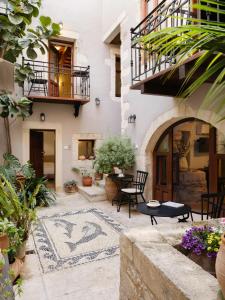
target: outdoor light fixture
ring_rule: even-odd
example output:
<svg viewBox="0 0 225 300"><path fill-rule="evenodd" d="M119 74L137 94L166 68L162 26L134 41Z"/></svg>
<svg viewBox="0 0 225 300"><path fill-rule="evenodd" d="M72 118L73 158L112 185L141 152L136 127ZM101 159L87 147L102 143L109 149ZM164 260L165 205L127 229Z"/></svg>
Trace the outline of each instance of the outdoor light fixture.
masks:
<svg viewBox="0 0 225 300"><path fill-rule="evenodd" d="M136 116L137 115L133 114L129 116L128 119L128 123L131 123L129 124L133 123L133 125L136 121Z"/></svg>
<svg viewBox="0 0 225 300"><path fill-rule="evenodd" d="M40 115L40 121L43 122L45 121L45 115L46 114L42 113Z"/></svg>
<svg viewBox="0 0 225 300"><path fill-rule="evenodd" d="M100 101L101 102L99 98L95 98L95 102L97 106L100 105Z"/></svg>

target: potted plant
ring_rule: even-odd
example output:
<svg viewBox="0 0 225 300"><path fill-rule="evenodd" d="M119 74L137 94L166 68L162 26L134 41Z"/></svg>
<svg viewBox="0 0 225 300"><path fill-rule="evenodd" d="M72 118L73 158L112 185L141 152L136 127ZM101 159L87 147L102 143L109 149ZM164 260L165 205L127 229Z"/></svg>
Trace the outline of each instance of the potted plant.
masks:
<svg viewBox="0 0 225 300"><path fill-rule="evenodd" d="M91 170L88 170L88 169L84 167L79 167L81 168L72 168L73 173L74 172L82 175L82 185L85 186L92 186L93 181L92 178L92 174Z"/></svg>
<svg viewBox="0 0 225 300"><path fill-rule="evenodd" d="M215 263L218 251L220 246L221 240L221 232L219 228L214 228L210 226L193 226L185 232L182 238L181 247L186 253L189 258L198 264L204 269L210 273L215 276Z"/></svg>
<svg viewBox="0 0 225 300"><path fill-rule="evenodd" d="M96 157L94 165L96 172L110 175L106 177L105 184L105 188L108 200L111 201L116 196L117 192L117 187L115 183L111 178L111 177L114 172L115 167L120 169L123 171L132 167L135 162L135 158L134 147L133 147L130 139L125 137L114 137L106 140L96 151Z"/></svg>
<svg viewBox="0 0 225 300"><path fill-rule="evenodd" d="M3 248L8 255L8 257L10 265L10 269L12 274L11 277L13 281L18 277L20 273L23 266L22 258L24 258L25 254L25 249L23 257L21 257L21 251L20 246L21 248L22 242L23 231L21 228L17 228L12 222L5 218L4 219L0 219L0 234L4 233L7 237L8 239L8 243L7 247Z"/></svg>
<svg viewBox="0 0 225 300"><path fill-rule="evenodd" d="M71 180L64 183L64 191L67 193L73 193L77 192L78 188L77 187L77 182L75 180Z"/></svg>
<svg viewBox="0 0 225 300"><path fill-rule="evenodd" d="M32 222L36 219L36 213L35 209L36 203L36 197L40 189L40 185L37 185L34 191L32 191L28 196L25 192L24 187L18 193L14 186L4 175L0 173L0 198L1 214L9 219L9 221L13 222L18 229L19 227L22 231L21 238L21 242L24 243L23 247L25 250L25 245L28 238Z"/></svg>

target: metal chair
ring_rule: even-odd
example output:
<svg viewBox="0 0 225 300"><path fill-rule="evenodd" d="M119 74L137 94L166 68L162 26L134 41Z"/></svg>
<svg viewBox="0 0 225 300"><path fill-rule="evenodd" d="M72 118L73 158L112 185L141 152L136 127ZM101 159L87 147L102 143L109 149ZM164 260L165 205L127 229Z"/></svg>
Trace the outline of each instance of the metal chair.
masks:
<svg viewBox="0 0 225 300"><path fill-rule="evenodd" d="M121 192L122 196L117 205L117 210L119 213L121 205L125 202L123 202L123 196L126 199L129 206L129 219L131 216L131 205L137 204L138 202L138 196L140 195L142 198L144 202L146 202L144 197L143 195L148 175L148 172L140 171L138 170L136 174L136 180L132 182L131 181L131 186L126 188L121 189Z"/></svg>
<svg viewBox="0 0 225 300"><path fill-rule="evenodd" d="M223 205L224 203L225 191L217 193L212 193L202 194L201 199L201 217L202 221L205 215L206 217L206 219L213 218L220 218L221 216L222 211L224 211Z"/></svg>
<svg viewBox="0 0 225 300"><path fill-rule="evenodd" d="M43 71L35 71L35 78L33 79L31 79L31 86L29 90L28 97L32 91L37 92L43 92L46 97L48 92L47 84L48 80L43 78Z"/></svg>

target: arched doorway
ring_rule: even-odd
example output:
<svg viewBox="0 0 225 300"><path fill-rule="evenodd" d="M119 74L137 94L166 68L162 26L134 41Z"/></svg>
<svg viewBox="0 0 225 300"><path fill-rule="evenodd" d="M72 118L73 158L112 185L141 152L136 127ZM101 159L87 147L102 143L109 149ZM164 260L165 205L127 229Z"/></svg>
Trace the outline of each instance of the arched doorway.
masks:
<svg viewBox="0 0 225 300"><path fill-rule="evenodd" d="M194 118L186 118L175 123L166 130L159 139L153 152L153 193L154 199L163 200L171 200L188 204L196 209L200 208L201 193L220 191L224 189L225 183L225 143L224 136L217 131L216 128L205 122Z"/></svg>

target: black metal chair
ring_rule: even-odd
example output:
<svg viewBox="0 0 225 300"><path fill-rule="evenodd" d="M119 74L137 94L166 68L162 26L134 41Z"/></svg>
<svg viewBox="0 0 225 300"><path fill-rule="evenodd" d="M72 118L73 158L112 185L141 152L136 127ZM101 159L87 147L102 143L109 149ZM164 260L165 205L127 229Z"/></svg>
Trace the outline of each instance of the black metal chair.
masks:
<svg viewBox="0 0 225 300"><path fill-rule="evenodd" d="M223 211L224 213L224 209L223 204L224 206L225 191L223 192L202 194L201 199L201 217L202 221L205 215L206 217L206 219L213 218L220 218L222 213Z"/></svg>
<svg viewBox="0 0 225 300"><path fill-rule="evenodd" d="M144 197L143 195L148 175L148 172L140 171L138 170L136 174L136 180L132 182L131 181L131 186L126 188L121 189L121 192L122 196L118 202L117 205L117 210L119 213L121 205L125 203L128 203L129 207L129 219L131 215L131 206L138 203L138 196L141 196L144 202L146 202ZM126 201L122 201L124 197Z"/></svg>
<svg viewBox="0 0 225 300"><path fill-rule="evenodd" d="M32 91L37 92L43 92L46 97L48 93L47 82L49 81L43 77L43 71L35 71L34 74L35 74L35 78L33 79L31 79L31 86L29 90L28 97Z"/></svg>

